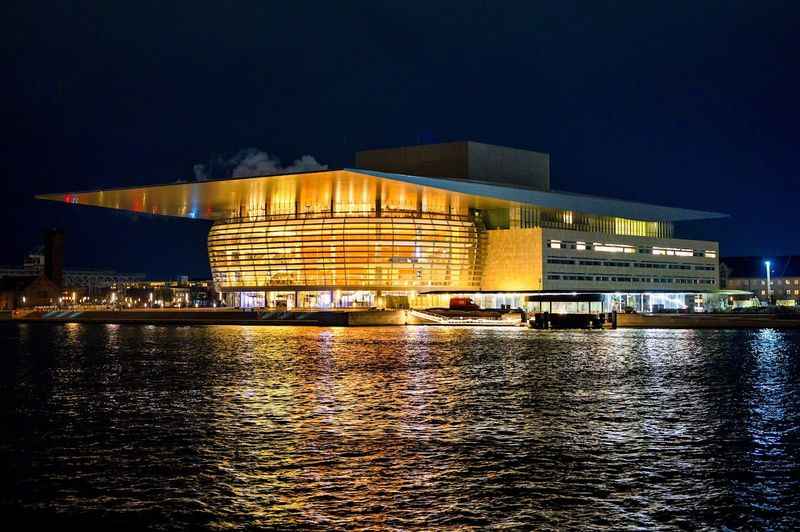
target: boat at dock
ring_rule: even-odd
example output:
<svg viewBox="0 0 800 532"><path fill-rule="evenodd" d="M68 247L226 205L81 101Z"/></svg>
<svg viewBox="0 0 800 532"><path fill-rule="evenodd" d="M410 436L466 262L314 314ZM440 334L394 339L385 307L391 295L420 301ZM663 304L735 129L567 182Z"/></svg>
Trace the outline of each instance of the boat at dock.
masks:
<svg viewBox="0 0 800 532"><path fill-rule="evenodd" d="M528 325L534 329L590 329L617 328L617 313L604 308L604 300L602 294L586 293L551 293L549 294L539 294L528 296L526 303L529 318Z"/></svg>
<svg viewBox="0 0 800 532"><path fill-rule="evenodd" d="M616 328L616 313L558 313L540 312L535 314L528 321L529 327L536 329L593 329Z"/></svg>

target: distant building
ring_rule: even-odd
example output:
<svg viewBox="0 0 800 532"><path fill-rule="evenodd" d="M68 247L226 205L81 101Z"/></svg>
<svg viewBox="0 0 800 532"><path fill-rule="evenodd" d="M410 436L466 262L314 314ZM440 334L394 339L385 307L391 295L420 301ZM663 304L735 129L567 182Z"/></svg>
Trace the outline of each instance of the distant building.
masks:
<svg viewBox="0 0 800 532"><path fill-rule="evenodd" d="M731 290L742 290L751 292L760 300L764 302L772 301L778 304L793 306L800 305L800 256L782 256L766 258L762 257L746 256L742 257L727 257L720 260L720 280L724 288ZM770 261L770 281L768 286L767 280L766 260Z"/></svg>
<svg viewBox="0 0 800 532"><path fill-rule="evenodd" d="M24 307L47 306L56 304L61 294L60 288L43 274L37 276L0 278L0 310L11 310Z"/></svg>
<svg viewBox="0 0 800 532"><path fill-rule="evenodd" d="M27 275L16 275L0 276L0 308L5 310L23 307L46 306L58 303L61 296L63 275L63 232L56 230L50 230L45 233L45 251L40 261L35 262L41 266L37 268L23 268ZM26 266L32 263L26 260Z"/></svg>
<svg viewBox="0 0 800 532"><path fill-rule="evenodd" d="M145 306L152 307L212 307L220 304L220 298L211 280L191 280L186 276L182 276L177 280L167 280L139 281L112 286L106 299L119 306L136 308Z"/></svg>
<svg viewBox="0 0 800 532"><path fill-rule="evenodd" d="M66 269L62 270L64 290L77 290L85 292L92 292L96 290L110 287L116 284L131 283L145 280L146 275L142 273L120 273L110 269ZM28 277L37 275L44 271L45 257L45 247L41 246L26 256L22 266L15 267L11 266L0 267L0 278L15 277Z"/></svg>

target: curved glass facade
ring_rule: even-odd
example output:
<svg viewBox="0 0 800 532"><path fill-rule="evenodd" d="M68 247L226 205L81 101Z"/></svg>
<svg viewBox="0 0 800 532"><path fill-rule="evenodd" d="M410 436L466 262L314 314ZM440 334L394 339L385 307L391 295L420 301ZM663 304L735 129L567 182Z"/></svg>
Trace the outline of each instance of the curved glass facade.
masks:
<svg viewBox="0 0 800 532"><path fill-rule="evenodd" d="M298 290L319 289L369 289L392 290L441 289L479 289L480 282L479 230L469 216L395 211L385 212L377 217L374 212L352 213L332 216L328 213L266 216L218 221L213 225L208 238L210 264L215 284L223 290L284 289Z"/></svg>

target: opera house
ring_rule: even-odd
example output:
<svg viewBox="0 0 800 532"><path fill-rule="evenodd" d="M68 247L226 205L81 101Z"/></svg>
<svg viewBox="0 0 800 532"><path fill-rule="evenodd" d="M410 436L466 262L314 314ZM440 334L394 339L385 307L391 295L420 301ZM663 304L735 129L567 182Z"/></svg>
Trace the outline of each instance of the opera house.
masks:
<svg viewBox="0 0 800 532"><path fill-rule="evenodd" d="M717 242L679 239L674 236L674 222L721 218L721 214L554 191L550 189L549 154L470 142L457 142L358 152L354 168L279 175L201 181L37 196L42 199L151 214L212 221L207 244L213 281L229 305L248 307L275 306L320 308L362 306L388 308L446 306L450 296L467 295L485 307L518 306L531 294L573 292L601 294L620 305L634 305L643 310L691 305L718 290L718 246Z"/></svg>

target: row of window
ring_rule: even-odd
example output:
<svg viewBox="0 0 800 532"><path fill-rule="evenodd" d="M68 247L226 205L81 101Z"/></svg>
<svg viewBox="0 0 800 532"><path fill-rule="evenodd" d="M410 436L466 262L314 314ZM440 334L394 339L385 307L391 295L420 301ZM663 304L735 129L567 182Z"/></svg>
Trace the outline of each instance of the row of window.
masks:
<svg viewBox="0 0 800 532"><path fill-rule="evenodd" d="M585 281L606 282L655 283L701 285L713 285L717 282L713 279L686 278L680 277L676 278L654 277L616 276L591 275L581 274L561 273L547 274L547 280Z"/></svg>
<svg viewBox="0 0 800 532"><path fill-rule="evenodd" d="M628 219L624 218L594 215L566 210L529 206L508 209L509 222L511 227L527 228L532 227L541 227L623 235L664 238L672 238L672 223L662 221L658 222Z"/></svg>
<svg viewBox="0 0 800 532"><path fill-rule="evenodd" d="M794 296L800 296L800 290L795 289L795 290L788 289L782 290L779 289L774 291L776 296L779 295L783 294L787 296L788 296L792 295L792 291ZM761 295L767 295L767 294L766 290L761 290Z"/></svg>
<svg viewBox="0 0 800 532"><path fill-rule="evenodd" d="M759 281L761 286L766 286L766 281L763 279L729 279L728 283L731 287L736 286L748 287L752 284L757 284ZM770 286L783 285L800 285L800 279L776 279L770 281Z"/></svg>
<svg viewBox="0 0 800 532"><path fill-rule="evenodd" d="M547 241L547 246L552 249L573 249L581 251L590 251L616 253L634 253L663 256L701 257L712 258L716 258L718 253L714 250L696 250L685 248L675 248L655 246L649 247L638 247L632 245L594 242L574 241L564 241L555 239L551 239Z"/></svg>
<svg viewBox="0 0 800 532"><path fill-rule="evenodd" d="M632 261L628 262L624 261L579 259L550 257L546 260L548 264L570 265L593 266L618 267L629 267L659 269L682 270L690 270L692 269L702 271L715 271L715 267L706 265L675 264L667 263Z"/></svg>

